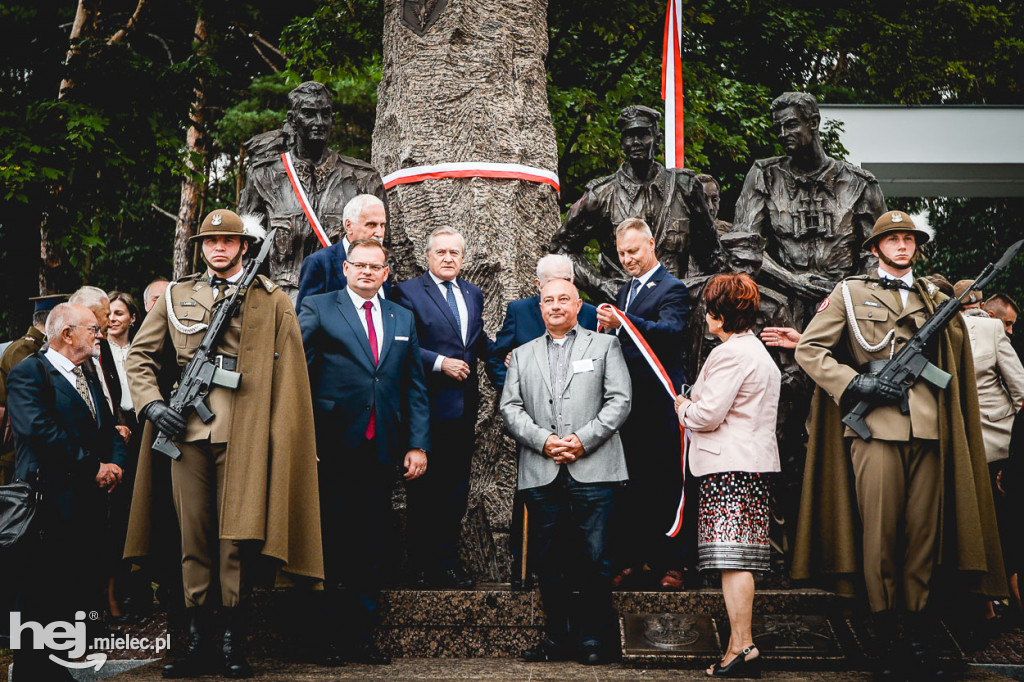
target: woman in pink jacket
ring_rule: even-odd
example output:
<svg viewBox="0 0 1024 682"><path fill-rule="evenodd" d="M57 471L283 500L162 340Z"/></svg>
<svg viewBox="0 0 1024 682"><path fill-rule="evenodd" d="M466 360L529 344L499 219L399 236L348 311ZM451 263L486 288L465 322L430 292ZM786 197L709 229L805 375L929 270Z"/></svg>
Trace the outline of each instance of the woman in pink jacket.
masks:
<svg viewBox="0 0 1024 682"><path fill-rule="evenodd" d="M701 478L698 523L698 566L700 570L721 570L723 592L731 626L731 637L722 661L707 670L709 676L738 677L760 677L760 655L750 633L754 590L753 571L769 570L769 473L781 470L775 431L781 380L781 373L752 329L759 306L759 291L753 280L747 274L727 273L714 276L703 290L709 331L723 342L710 353L688 398L680 396L675 402L680 423L688 429L691 438L688 453L690 472Z"/></svg>

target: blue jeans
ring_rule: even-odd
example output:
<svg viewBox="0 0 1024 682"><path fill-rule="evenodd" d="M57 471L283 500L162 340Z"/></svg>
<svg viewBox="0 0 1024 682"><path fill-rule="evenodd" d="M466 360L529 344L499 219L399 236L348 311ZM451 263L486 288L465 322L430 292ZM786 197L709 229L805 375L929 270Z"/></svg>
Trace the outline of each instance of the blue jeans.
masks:
<svg viewBox="0 0 1024 682"><path fill-rule="evenodd" d="M543 606L547 617L549 637L558 644L567 645L574 636L579 645L613 645L618 641L617 626L611 595L611 558L607 543L609 522L614 504L615 485L603 483L581 483L572 478L566 466L562 466L555 480L547 485L521 491L526 503L529 515L530 548L534 552ZM573 590L579 591L579 603L574 607L571 603Z"/></svg>

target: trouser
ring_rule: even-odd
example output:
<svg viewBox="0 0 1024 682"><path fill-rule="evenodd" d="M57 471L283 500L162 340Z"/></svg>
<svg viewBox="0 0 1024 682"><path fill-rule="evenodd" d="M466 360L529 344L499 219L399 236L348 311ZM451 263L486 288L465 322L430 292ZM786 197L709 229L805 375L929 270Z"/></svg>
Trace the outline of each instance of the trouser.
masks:
<svg viewBox="0 0 1024 682"><path fill-rule="evenodd" d="M458 543L461 532L461 523L466 511L475 435L475 413L452 420L431 420L431 451L428 456L428 466L425 474L419 478L406 482L408 543L411 565L424 570L442 570L454 568L458 565Z"/></svg>
<svg viewBox="0 0 1024 682"><path fill-rule="evenodd" d="M212 444L208 440L178 444L183 457L171 467L172 492L181 532L182 550L181 554L182 580L186 607L202 606L206 603L209 592L219 586L221 605L229 607L238 607L242 583L240 548L237 542L220 539L218 521L224 501L223 497L227 447L224 443Z"/></svg>
<svg viewBox="0 0 1024 682"><path fill-rule="evenodd" d="M854 437L850 448L856 484L856 495L863 528L863 568L870 609L875 612L901 607L910 612L922 611L927 605L936 552L941 474L937 441L912 439L908 442L896 442L874 439L868 442Z"/></svg>
<svg viewBox="0 0 1024 682"><path fill-rule="evenodd" d="M328 452L321 448L318 469L325 576L325 636L334 640L347 639L356 644L369 644L372 640L373 629L379 622L379 597L387 569L388 551L393 546L394 530L391 496L396 476L395 468L377 461L376 440L370 440L354 451Z"/></svg>
<svg viewBox="0 0 1024 682"><path fill-rule="evenodd" d="M530 516L530 542L535 554L542 604L547 618L549 638L560 644L566 644L574 632L579 644L598 644L614 646L617 641L617 630L611 596L611 561L608 542L608 528L614 504L615 485L596 483L578 483L569 473L567 467L562 466L555 480L547 485L522 491ZM576 571L568 574L563 570L563 562L571 562ZM575 608L571 603L573 589L580 593Z"/></svg>

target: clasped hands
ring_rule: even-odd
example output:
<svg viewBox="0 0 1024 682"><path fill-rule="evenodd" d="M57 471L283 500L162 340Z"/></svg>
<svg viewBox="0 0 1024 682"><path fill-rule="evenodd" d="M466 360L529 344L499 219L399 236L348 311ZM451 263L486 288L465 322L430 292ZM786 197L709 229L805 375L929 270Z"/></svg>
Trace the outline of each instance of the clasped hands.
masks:
<svg viewBox="0 0 1024 682"><path fill-rule="evenodd" d="M560 438L554 434L549 436L544 445L544 454L553 459L556 464L566 464L574 462L585 454L584 448L580 440L577 435L574 433L564 439Z"/></svg>

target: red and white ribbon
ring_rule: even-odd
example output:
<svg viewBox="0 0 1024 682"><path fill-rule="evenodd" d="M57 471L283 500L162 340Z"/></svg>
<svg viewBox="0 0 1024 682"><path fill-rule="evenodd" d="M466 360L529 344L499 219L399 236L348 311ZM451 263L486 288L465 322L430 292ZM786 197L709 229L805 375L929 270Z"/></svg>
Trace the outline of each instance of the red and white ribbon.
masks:
<svg viewBox="0 0 1024 682"><path fill-rule="evenodd" d="M684 167L684 115L681 61L681 21L682 15L681 0L669 0L666 15L663 49L662 96L665 101L665 166L670 169Z"/></svg>
<svg viewBox="0 0 1024 682"><path fill-rule="evenodd" d="M438 164L417 166L398 170L383 177L383 184L386 189L402 184L418 183L429 179L471 177L481 177L507 179L517 179L547 184L551 185L555 190L559 191L559 180L556 173L539 168L512 163L462 162L451 162Z"/></svg>
<svg viewBox="0 0 1024 682"><path fill-rule="evenodd" d="M619 321L622 327L632 340L665 389L669 397L674 403L677 393L667 372L658 358L642 335L624 313L611 304L604 303L598 306L598 310L607 310L612 312ZM685 501L685 486L687 450L690 440L689 432L680 425L681 437L681 466L683 481L681 496L672 526L666 535L673 538L681 531Z"/></svg>
<svg viewBox="0 0 1024 682"><path fill-rule="evenodd" d="M286 173L289 179L296 197L321 245L326 248L330 246L331 242L317 217L299 180L295 171L289 152L284 152L281 156Z"/></svg>

